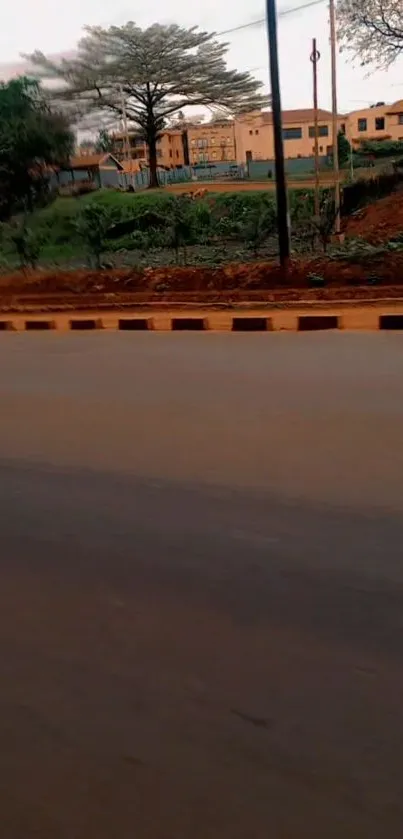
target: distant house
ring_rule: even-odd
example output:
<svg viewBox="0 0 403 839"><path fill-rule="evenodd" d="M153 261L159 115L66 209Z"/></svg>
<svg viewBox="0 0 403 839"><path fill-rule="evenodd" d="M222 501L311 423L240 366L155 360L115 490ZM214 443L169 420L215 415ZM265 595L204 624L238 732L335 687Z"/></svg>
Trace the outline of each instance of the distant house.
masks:
<svg viewBox="0 0 403 839"><path fill-rule="evenodd" d="M84 181L89 182L100 188L110 186L115 187L119 187L119 173L123 173L123 166L114 156L109 153L103 153L99 154L89 154L73 157L58 173L58 182L60 186L74 185Z"/></svg>

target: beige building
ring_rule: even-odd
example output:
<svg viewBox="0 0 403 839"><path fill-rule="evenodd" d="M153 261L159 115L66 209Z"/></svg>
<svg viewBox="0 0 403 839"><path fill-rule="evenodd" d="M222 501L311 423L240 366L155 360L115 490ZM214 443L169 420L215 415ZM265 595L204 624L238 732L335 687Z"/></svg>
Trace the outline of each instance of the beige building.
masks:
<svg viewBox="0 0 403 839"><path fill-rule="evenodd" d="M403 141L403 100L399 100L392 105L387 105L383 103L355 111L348 114L346 118L346 134L353 148L357 149L362 141L367 140L399 140Z"/></svg>
<svg viewBox="0 0 403 839"><path fill-rule="evenodd" d="M235 125L233 120L228 120L216 121L198 125L189 125L187 129L189 160L190 165L209 163L213 164L218 162L231 161L236 161L235 130Z"/></svg>
<svg viewBox="0 0 403 839"><path fill-rule="evenodd" d="M238 118L235 122L235 137L238 163L243 163L254 160L274 160L274 148L273 119L271 110L250 113ZM282 111L283 127L284 153L286 158L304 158L313 156L315 138L314 111L311 107L306 109L288 110ZM318 132L319 154L325 156L331 153L333 141L332 128L332 113L319 108L318 113ZM346 120L344 116L338 116L338 130L345 130Z"/></svg>
<svg viewBox="0 0 403 839"><path fill-rule="evenodd" d="M157 162L159 166L166 168L173 168L177 166L183 166L185 163L185 144L182 130L170 129L162 132L157 142ZM149 157L147 144L137 132L129 132L129 159L136 162L137 168L142 165L147 166ZM127 160L125 144L125 135L122 133L116 133L113 137L114 145L113 150L113 154L121 161Z"/></svg>

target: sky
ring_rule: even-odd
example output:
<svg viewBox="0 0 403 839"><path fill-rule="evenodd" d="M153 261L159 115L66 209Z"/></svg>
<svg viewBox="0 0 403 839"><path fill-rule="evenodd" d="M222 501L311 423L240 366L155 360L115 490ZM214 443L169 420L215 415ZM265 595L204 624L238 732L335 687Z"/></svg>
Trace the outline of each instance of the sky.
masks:
<svg viewBox="0 0 403 839"><path fill-rule="evenodd" d="M206 0L198 6L178 0L156 0L151 4L130 4L124 0L71 0L67 3L53 0L15 0L2 8L2 24L0 32L0 77L7 78L21 60L21 54L38 50L53 54L72 50L81 36L84 25L119 25L134 19L142 28L153 23L178 23L186 26L197 25L202 28L218 32L264 17L265 12L263 0L250 0L247 5L239 0ZM318 66L319 105L325 109L331 106L328 8L326 1L319 5L282 16L282 12L301 4L305 0L277 0L279 16L278 28L282 108L310 107L312 103L312 65L309 59L313 36L316 40L321 56ZM351 63L343 53L338 56L338 109L340 113L359 109L379 101L393 102L403 97L403 58L387 71L369 72ZM229 42L228 63L231 68L250 71L265 84L265 90L269 93L268 51L265 25L254 26L220 37Z"/></svg>

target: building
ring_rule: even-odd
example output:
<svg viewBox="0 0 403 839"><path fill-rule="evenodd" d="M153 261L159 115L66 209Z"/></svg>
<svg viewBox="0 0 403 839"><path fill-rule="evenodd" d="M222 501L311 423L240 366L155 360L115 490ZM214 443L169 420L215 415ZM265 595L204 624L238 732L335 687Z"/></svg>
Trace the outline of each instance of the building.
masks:
<svg viewBox="0 0 403 839"><path fill-rule="evenodd" d="M87 155L73 157L68 164L58 171L57 176L58 184L62 186L73 185L84 182L92 184L96 187L119 186L119 174L123 172L123 166L114 156L108 153Z"/></svg>
<svg viewBox="0 0 403 839"><path fill-rule="evenodd" d="M348 138L354 149L358 149L361 143L366 140L373 140L382 141L386 140L403 141L403 100L399 100L392 105L388 105L381 103L349 113L346 119L346 133Z"/></svg>
<svg viewBox="0 0 403 839"><path fill-rule="evenodd" d="M271 111L258 111L238 117L235 123L235 136L238 162L243 163L255 160L274 160L273 116ZM284 152L286 158L306 158L313 157L314 153L315 130L314 123L314 108L288 110L282 111ZM331 154L333 142L332 123L332 116L331 112L318 108L318 141L319 155L325 157ZM338 116L338 130L345 131L347 119L343 116Z"/></svg>
<svg viewBox="0 0 403 839"><path fill-rule="evenodd" d="M219 162L236 162L235 125L234 120L227 120L223 119L222 121L215 120L209 123L193 125L189 125L187 129L187 136L189 155L189 163L193 166L199 164L215 164Z"/></svg>
<svg viewBox="0 0 403 839"><path fill-rule="evenodd" d="M178 167L183 167L187 161L186 146L186 138L181 130L177 129L169 129L161 133L157 143L157 160L158 166L168 169ZM134 161L138 161L140 166L148 166L149 153L147 144L138 132L129 132L129 158ZM113 154L122 162L127 159L126 138L124 133L115 133L112 138L113 142Z"/></svg>

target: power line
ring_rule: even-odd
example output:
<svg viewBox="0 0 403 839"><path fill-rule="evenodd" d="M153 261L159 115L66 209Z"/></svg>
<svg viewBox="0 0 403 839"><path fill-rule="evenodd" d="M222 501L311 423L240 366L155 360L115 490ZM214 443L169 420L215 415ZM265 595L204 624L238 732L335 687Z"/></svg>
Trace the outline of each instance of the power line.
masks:
<svg viewBox="0 0 403 839"><path fill-rule="evenodd" d="M298 6L278 12L278 16L282 17L304 9L324 3L327 0L308 0L310 1ZM251 27L260 25L266 23L266 19L262 18L254 21L233 27L229 29L218 32L217 35L223 35L242 30Z"/></svg>

